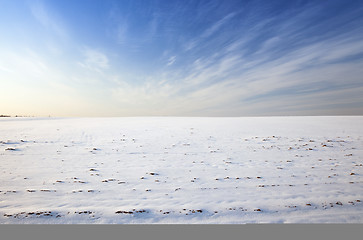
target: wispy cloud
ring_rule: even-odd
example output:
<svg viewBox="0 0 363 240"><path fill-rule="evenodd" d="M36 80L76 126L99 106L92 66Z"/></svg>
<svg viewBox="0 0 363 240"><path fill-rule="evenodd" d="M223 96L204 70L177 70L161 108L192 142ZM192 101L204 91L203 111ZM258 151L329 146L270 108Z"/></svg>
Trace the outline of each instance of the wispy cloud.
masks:
<svg viewBox="0 0 363 240"><path fill-rule="evenodd" d="M35 1L31 1L29 2L31 11L36 20L37 20L46 28L51 31L52 31L61 37L66 38L68 34L67 33L66 27L64 25L61 20L60 20L55 16L55 12L51 12L45 5L42 1L36 0Z"/></svg>
<svg viewBox="0 0 363 240"><path fill-rule="evenodd" d="M21 53L17 52L7 51L2 51L2 55L0 58L0 64L6 67L2 68L7 72L12 74L12 76L17 76L20 78L25 74L28 78L32 78L41 76L46 73L49 69L48 65L47 65L45 60L34 51L30 49L22 49ZM26 82L26 79L22 80Z"/></svg>
<svg viewBox="0 0 363 240"><path fill-rule="evenodd" d="M167 66L169 66L173 65L176 60L176 56L171 56L168 60Z"/></svg>
<svg viewBox="0 0 363 240"><path fill-rule="evenodd" d="M9 69L9 68L3 65L0 65L0 71L12 73L13 71ZM3 62L2 64L4 64Z"/></svg>
<svg viewBox="0 0 363 240"><path fill-rule="evenodd" d="M123 22L119 22L117 28L116 32L117 38L118 43L123 44L126 42L127 36L128 25L127 25L126 21L121 21Z"/></svg>
<svg viewBox="0 0 363 240"><path fill-rule="evenodd" d="M116 37L116 39L117 43L121 44L125 44L127 39L127 34L129 29L129 25L127 20L127 16L123 14L121 14L120 10L117 6L113 6L110 10L108 14L108 20L112 23L111 26L111 35L117 36Z"/></svg>
<svg viewBox="0 0 363 240"><path fill-rule="evenodd" d="M79 65L89 70L95 71L97 72L101 72L109 68L109 60L107 56L105 54L98 50L87 48L85 48L82 52L84 59L80 62L78 62Z"/></svg>
<svg viewBox="0 0 363 240"><path fill-rule="evenodd" d="M223 27L224 24L228 23L229 20L235 16L235 13L230 13L218 21L216 22L202 33L201 36L201 38L207 38L211 36Z"/></svg>
<svg viewBox="0 0 363 240"><path fill-rule="evenodd" d="M212 36L222 29L223 25L228 24L228 22L237 14L235 13L229 13L221 19L214 23L209 27L202 32L198 37L190 40L185 44L185 49L186 51L190 51L198 46L198 45L203 44L206 39Z"/></svg>

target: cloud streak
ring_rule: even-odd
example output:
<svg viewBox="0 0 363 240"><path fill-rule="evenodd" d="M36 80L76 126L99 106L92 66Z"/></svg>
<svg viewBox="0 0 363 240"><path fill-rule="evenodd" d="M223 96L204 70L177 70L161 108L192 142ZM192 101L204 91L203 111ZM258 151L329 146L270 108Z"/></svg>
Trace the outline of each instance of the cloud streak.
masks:
<svg viewBox="0 0 363 240"><path fill-rule="evenodd" d="M31 12L35 19L47 29L53 32L59 36L63 38L66 38L68 34L65 27L61 21L57 19L54 15L55 13L50 12L46 7L42 1L33 1L29 2L30 6Z"/></svg>
<svg viewBox="0 0 363 240"><path fill-rule="evenodd" d="M92 71L101 72L108 69L109 67L109 60L107 56L103 53L97 50L88 48L85 48L82 52L84 58L83 61L77 63L81 66L87 69Z"/></svg>
<svg viewBox="0 0 363 240"><path fill-rule="evenodd" d="M232 116L253 115L283 114L319 114L319 109L322 114L340 112L335 109L331 110L334 106L339 107L349 104L356 106L363 102L362 96L363 82L361 82L363 58L358 57L353 61L348 59L356 56L363 56L363 45L360 39L361 33L361 27L357 27L344 32L340 32L309 40L304 44L288 44L294 41L299 42L302 33L296 34L296 26L301 26L304 19L314 17L315 11L311 12L309 8L295 19L290 19L288 24L283 23L275 27L279 29L283 28L284 32L276 31L270 37L259 41L259 46L254 51L250 51L251 42L256 42L261 36L264 24L277 22L279 16L272 17L263 24L257 22L248 29L247 34L231 42L223 48L198 58L180 71L174 69L164 74L163 79L169 79L162 82L168 85L168 91L157 85L148 86L148 91L134 92L132 99L139 99L138 108L153 109L149 103L149 99L160 99L165 107L165 114L174 108L174 114L179 115L187 114L194 115L204 114L213 116L234 115ZM235 16L234 12L216 22L213 26L206 29L199 39L193 41L193 47L202 42L202 38L210 37ZM362 108L352 107L348 114L363 113ZM127 96L127 91L121 94ZM170 92L169 89L178 89ZM116 91L113 96L117 98ZM343 18L348 16L338 16Z"/></svg>
<svg viewBox="0 0 363 240"><path fill-rule="evenodd" d="M174 64L176 60L176 56L171 56L168 61L167 66L170 66Z"/></svg>

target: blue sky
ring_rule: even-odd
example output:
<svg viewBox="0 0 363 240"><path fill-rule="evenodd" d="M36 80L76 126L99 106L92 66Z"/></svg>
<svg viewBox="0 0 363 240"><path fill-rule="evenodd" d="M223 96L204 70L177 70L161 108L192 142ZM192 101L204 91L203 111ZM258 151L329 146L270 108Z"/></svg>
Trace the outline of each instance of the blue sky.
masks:
<svg viewBox="0 0 363 240"><path fill-rule="evenodd" d="M363 115L363 1L231 1L183 1L39 0L0 0L0 114L20 115L53 116L264 116L289 115Z"/></svg>

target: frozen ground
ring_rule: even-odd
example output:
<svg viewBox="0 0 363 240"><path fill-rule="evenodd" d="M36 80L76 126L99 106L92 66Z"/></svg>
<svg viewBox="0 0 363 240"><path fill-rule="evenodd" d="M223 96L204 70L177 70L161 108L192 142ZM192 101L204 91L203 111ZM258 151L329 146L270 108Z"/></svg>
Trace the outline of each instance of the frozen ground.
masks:
<svg viewBox="0 0 363 240"><path fill-rule="evenodd" d="M363 223L363 117L271 117L249 118L149 118L0 118L0 223L196 223Z"/></svg>

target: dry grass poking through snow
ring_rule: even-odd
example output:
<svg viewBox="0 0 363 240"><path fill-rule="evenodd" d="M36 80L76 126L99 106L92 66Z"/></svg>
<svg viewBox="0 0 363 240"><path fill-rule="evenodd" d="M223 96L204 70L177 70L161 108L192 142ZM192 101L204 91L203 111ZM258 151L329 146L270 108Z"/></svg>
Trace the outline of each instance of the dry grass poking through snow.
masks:
<svg viewBox="0 0 363 240"><path fill-rule="evenodd" d="M127 118L61 119L0 119L0 223L185 223L312 222L363 222L363 177L363 117L269 117L263 118Z"/></svg>

